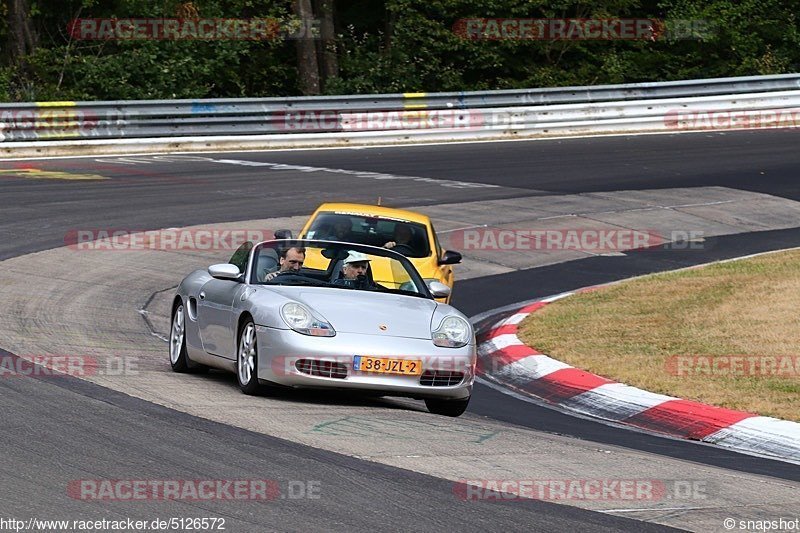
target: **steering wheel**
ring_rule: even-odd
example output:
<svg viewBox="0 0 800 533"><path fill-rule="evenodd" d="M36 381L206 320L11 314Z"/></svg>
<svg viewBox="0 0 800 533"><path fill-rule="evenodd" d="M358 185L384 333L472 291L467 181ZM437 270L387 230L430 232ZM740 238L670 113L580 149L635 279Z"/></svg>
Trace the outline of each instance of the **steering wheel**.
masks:
<svg viewBox="0 0 800 533"><path fill-rule="evenodd" d="M412 254L416 251L410 245L404 244L397 244L393 247L393 251L395 251L402 254L403 255L407 255Z"/></svg>

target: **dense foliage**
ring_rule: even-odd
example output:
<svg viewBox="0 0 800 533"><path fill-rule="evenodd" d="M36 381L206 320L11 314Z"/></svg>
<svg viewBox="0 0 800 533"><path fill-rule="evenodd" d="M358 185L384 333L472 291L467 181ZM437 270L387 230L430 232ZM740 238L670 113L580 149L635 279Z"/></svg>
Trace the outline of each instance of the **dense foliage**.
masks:
<svg viewBox="0 0 800 533"><path fill-rule="evenodd" d="M324 93L328 94L469 90L614 83L793 72L800 63L800 39L796 14L799 2L784 0L609 0L605 1L481 0L197 0L190 2L171 0L0 0L0 42L5 48L0 60L0 101L238 97ZM85 18L201 17L206 18L267 18L288 25L305 12L323 20L327 4L332 38L301 41L297 39L236 40L77 40L67 31L70 20ZM513 18L657 18L674 30L681 21L701 21L699 31L663 34L654 40L577 40L469 39L455 30L460 19Z"/></svg>

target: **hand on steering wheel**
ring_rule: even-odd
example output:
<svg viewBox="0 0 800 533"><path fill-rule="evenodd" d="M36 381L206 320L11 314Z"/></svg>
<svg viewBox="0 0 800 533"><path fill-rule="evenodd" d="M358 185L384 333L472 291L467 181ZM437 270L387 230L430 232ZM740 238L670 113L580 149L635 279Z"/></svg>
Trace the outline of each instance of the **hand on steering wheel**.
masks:
<svg viewBox="0 0 800 533"><path fill-rule="evenodd" d="M412 254L414 253L414 249L410 245L404 244L395 244L392 249L396 252L406 255Z"/></svg>

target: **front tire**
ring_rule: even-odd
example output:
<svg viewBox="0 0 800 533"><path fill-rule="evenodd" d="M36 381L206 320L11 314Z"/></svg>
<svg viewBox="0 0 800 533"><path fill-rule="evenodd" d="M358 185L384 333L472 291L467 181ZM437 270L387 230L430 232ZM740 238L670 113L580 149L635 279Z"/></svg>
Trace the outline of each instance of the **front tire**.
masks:
<svg viewBox="0 0 800 533"><path fill-rule="evenodd" d="M185 335L185 312L183 304L179 303L173 311L172 326L170 332L169 346L170 352L170 363L173 371L181 373L185 373L190 371Z"/></svg>
<svg viewBox="0 0 800 533"><path fill-rule="evenodd" d="M261 388L258 379L258 356L257 337L254 324L252 320L248 320L242 326L239 333L239 341L238 345L236 370L237 378L240 388L244 394L250 395L254 395L260 392Z"/></svg>
<svg viewBox="0 0 800 533"><path fill-rule="evenodd" d="M470 400L470 396L465 399L457 400L431 399L425 399L425 403L430 413L450 417L457 417L463 414L466 410Z"/></svg>
<svg viewBox="0 0 800 533"><path fill-rule="evenodd" d="M173 371L180 373L206 373L209 369L207 366L194 362L189 358L186 343L186 316L185 309L182 303L179 303L174 307L169 341L170 347L170 362Z"/></svg>

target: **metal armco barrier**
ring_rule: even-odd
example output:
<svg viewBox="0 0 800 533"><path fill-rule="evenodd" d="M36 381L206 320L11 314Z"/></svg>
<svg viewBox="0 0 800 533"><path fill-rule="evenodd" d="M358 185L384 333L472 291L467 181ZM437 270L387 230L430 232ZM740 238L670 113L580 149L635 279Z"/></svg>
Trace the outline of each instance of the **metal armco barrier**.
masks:
<svg viewBox="0 0 800 533"><path fill-rule="evenodd" d="M208 141L214 145L232 139L244 139L250 147L260 139L265 147L382 142L407 142L416 140L462 140L493 137L523 137L541 135L704 129L695 116L702 112L729 113L742 125L765 120L764 112L800 108L800 74L777 75L602 86L449 93L432 93L276 98L147 101L0 103L0 151L5 157L14 156L14 147L95 145L104 140L130 141L139 144L174 141L172 145ZM735 120L718 116L712 120Z"/></svg>

